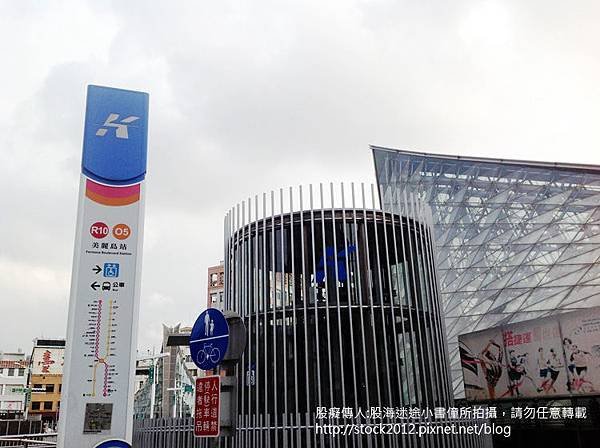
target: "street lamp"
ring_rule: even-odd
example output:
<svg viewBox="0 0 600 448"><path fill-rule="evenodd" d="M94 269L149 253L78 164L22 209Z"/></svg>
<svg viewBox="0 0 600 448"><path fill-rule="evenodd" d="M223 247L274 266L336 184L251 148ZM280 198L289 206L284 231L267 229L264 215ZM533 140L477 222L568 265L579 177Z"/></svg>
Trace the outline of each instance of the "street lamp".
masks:
<svg viewBox="0 0 600 448"><path fill-rule="evenodd" d="M172 413L173 418L177 417L177 392L181 391L184 389L181 387L174 387L170 388L167 388L167 391L173 391L174 395Z"/></svg>
<svg viewBox="0 0 600 448"><path fill-rule="evenodd" d="M167 388L167 391L173 391L173 403L172 414L173 418L177 417L177 403L179 400L179 417L181 418L183 415L183 395L185 388L178 379L179 374L180 364L176 363L174 371L173 382L173 388Z"/></svg>

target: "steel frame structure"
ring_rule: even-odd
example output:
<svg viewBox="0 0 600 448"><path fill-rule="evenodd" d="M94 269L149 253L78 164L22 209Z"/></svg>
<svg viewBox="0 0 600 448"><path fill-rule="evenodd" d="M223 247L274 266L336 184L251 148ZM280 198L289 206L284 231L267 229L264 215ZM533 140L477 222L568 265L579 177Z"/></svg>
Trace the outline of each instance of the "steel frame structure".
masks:
<svg viewBox="0 0 600 448"><path fill-rule="evenodd" d="M417 406L424 409L452 405L445 336L435 270L430 211L410 194L403 195L400 209L393 213L378 210L375 186L321 185L315 187L281 190L249 199L232 208L225 218L225 307L240 314L246 323L248 345L238 368L238 432L231 445L238 447L373 446L477 446L474 439L458 445L450 439L403 436L331 438L315 432L317 407L370 411L371 407L389 408ZM356 423L340 417L320 423ZM363 419L362 423L388 421Z"/></svg>
<svg viewBox="0 0 600 448"><path fill-rule="evenodd" d="M600 305L600 166L550 163L427 154L372 146L379 191L383 209L392 212L400 208L402 195L409 191L427 203L432 210L442 303L446 324L454 393L456 398L464 396L457 339L458 335L509 323L542 317L565 311Z"/></svg>

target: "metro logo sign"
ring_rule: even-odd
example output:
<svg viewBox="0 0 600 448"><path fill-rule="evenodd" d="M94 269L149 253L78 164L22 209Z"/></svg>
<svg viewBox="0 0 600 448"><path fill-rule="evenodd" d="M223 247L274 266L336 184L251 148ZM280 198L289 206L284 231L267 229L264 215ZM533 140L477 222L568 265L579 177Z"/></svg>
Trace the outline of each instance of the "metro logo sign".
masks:
<svg viewBox="0 0 600 448"><path fill-rule="evenodd" d="M196 379L196 391L194 421L194 435L197 437L218 437L220 428L219 422L220 420L220 376L209 376Z"/></svg>
<svg viewBox="0 0 600 448"><path fill-rule="evenodd" d="M122 240L126 239L130 236L131 232L131 230L129 226L125 224L117 224L117 225L113 227L113 231L112 232L114 237L120 240Z"/></svg>
<svg viewBox="0 0 600 448"><path fill-rule="evenodd" d="M104 238L110 234L109 226L103 222L96 222L90 226L90 233L94 238L99 239ZM119 240L124 240L128 238L131 234L131 228L126 224L121 223L114 226L112 230L112 235Z"/></svg>
<svg viewBox="0 0 600 448"><path fill-rule="evenodd" d="M109 233L109 228L105 223L101 222L95 222L90 228L90 233L94 238L99 239L105 238Z"/></svg>
<svg viewBox="0 0 600 448"><path fill-rule="evenodd" d="M121 120L118 124L114 122L119 118L119 114L111 113L107 118L102 127L99 128L96 133L96 136L104 137L108 131L108 127L115 128L115 137L123 139L129 139L128 129L128 125L133 122L139 119L141 117L134 116L130 116Z"/></svg>

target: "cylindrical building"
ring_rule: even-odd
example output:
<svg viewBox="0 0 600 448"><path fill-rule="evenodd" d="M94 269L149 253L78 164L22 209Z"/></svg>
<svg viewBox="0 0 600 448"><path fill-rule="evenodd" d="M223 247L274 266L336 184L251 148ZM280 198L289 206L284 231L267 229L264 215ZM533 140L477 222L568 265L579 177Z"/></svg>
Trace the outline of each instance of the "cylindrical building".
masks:
<svg viewBox="0 0 600 448"><path fill-rule="evenodd" d="M246 325L248 345L238 368L238 428L235 446L328 446L332 438L315 432L315 424L382 422L394 422L401 407L435 408L452 405L444 329L440 309L432 243L430 212L419 201L404 197L401 214L394 214L378 210L373 187L320 187L283 190L243 202L229 212L225 222L225 307L240 313ZM407 436L387 436L391 447ZM348 439L360 444L362 436L354 435Z"/></svg>

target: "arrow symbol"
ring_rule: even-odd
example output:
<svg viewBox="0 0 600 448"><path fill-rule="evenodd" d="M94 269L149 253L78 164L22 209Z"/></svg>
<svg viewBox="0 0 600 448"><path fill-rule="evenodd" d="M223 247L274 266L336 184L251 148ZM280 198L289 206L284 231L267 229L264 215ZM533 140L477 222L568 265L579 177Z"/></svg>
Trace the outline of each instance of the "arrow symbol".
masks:
<svg viewBox="0 0 600 448"><path fill-rule="evenodd" d="M97 265L93 268L93 272L96 274L100 273L102 270L102 268L98 265Z"/></svg>
<svg viewBox="0 0 600 448"><path fill-rule="evenodd" d="M90 285L93 290L96 291L101 285L97 282L96 281Z"/></svg>

